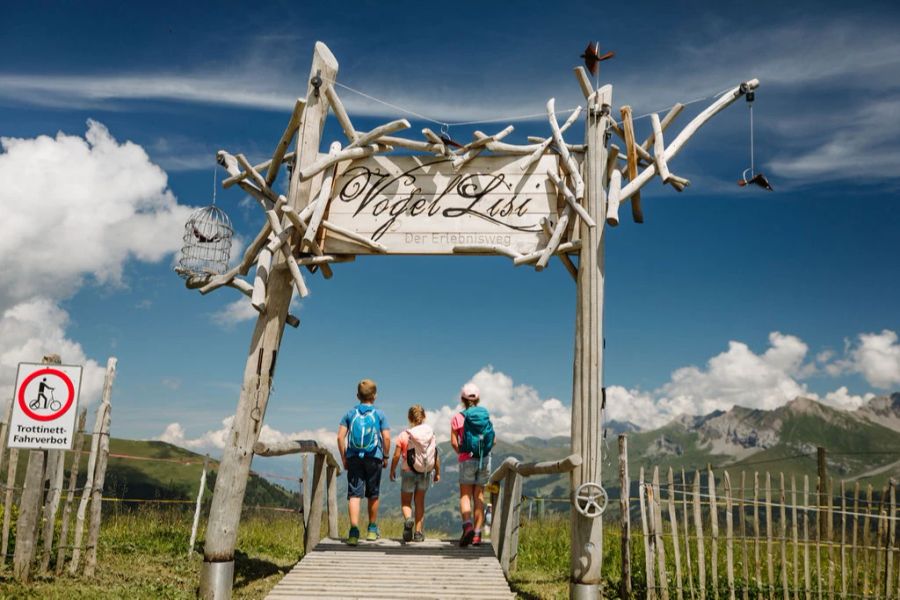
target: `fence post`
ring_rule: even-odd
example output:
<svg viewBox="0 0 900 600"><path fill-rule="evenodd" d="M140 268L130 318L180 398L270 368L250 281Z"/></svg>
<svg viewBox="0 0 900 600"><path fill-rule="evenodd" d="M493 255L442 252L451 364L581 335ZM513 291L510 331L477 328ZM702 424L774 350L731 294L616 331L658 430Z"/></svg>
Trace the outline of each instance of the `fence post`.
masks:
<svg viewBox="0 0 900 600"><path fill-rule="evenodd" d="M325 455L316 453L314 458L310 509L308 522L304 532L304 552L308 553L313 550L320 540L320 536L325 489L327 484L325 470L326 462Z"/></svg>
<svg viewBox="0 0 900 600"><path fill-rule="evenodd" d="M100 437L91 503L91 516L87 547L87 553L84 574L91 578L95 573L101 521L102 515L102 495L104 487L110 443L111 405L111 398L112 388L116 373L117 358L109 357L107 365L107 369L100 409L103 413L103 419L101 423Z"/></svg>
<svg viewBox="0 0 900 600"><path fill-rule="evenodd" d="M693 572L690 545L690 537L689 532L690 528L689 521L688 498L689 494L688 489L685 469L681 468L682 506L682 511L684 538L685 560L688 583L691 600L695 600L695 590L693 578Z"/></svg>
<svg viewBox="0 0 900 600"><path fill-rule="evenodd" d="M666 570L665 547L663 541L663 524L661 514L661 494L659 482L659 472L658 465L654 467L652 488L653 492L652 498L649 503L651 509L650 516L653 528L658 569L659 584L661 591L661 596L663 600L668 600L669 596L668 585L668 575Z"/></svg>
<svg viewBox="0 0 900 600"><path fill-rule="evenodd" d="M819 509L817 523L820 531L825 530L825 487L827 479L827 463L826 448L819 446L817 449L817 462L818 484L817 489Z"/></svg>
<svg viewBox="0 0 900 600"><path fill-rule="evenodd" d="M499 559L502 548L503 526L502 506L500 500L500 482L491 484L497 491L491 491L491 504L492 508L491 529L490 539L495 555Z"/></svg>
<svg viewBox="0 0 900 600"><path fill-rule="evenodd" d="M886 536L886 555L885 594L885 598L889 600L892 596L894 584L892 575L893 563L893 549L895 542L895 515L896 503L895 490L896 484L892 478L889 483L889 509L886 524L887 529Z"/></svg>
<svg viewBox="0 0 900 600"><path fill-rule="evenodd" d="M304 528L308 527L308 522L310 507L310 486L308 462L309 455L305 453L302 456L302 467L300 483L300 498L302 510L302 516Z"/></svg>
<svg viewBox="0 0 900 600"><path fill-rule="evenodd" d="M24 485L19 504L19 514L16 524L16 541L14 553L14 575L17 580L27 583L30 579L32 563L34 559L38 542L38 538L43 495L44 481L48 452L43 450L30 450ZM42 360L42 364L61 364L61 357L55 354L46 356Z"/></svg>
<svg viewBox="0 0 900 600"><path fill-rule="evenodd" d="M188 558L190 558L193 552L199 524L202 502L202 498L206 487L207 471L209 460L209 453L205 457L202 469L198 491L194 516L188 550Z"/></svg>
<svg viewBox="0 0 900 600"><path fill-rule="evenodd" d="M41 499L43 488L44 466L46 452L41 450L30 450L25 479L19 504L19 514L16 524L16 540L14 554L14 575L17 580L24 582L30 581L32 563L36 549Z"/></svg>
<svg viewBox="0 0 900 600"><path fill-rule="evenodd" d="M51 461L55 460L55 464L48 465L47 469L49 482L49 487L44 507L43 520L43 549L41 561L41 573L46 573L49 567L55 528L56 516L61 498L65 472L65 459L66 451L50 451L48 455Z"/></svg>
<svg viewBox="0 0 900 600"><path fill-rule="evenodd" d="M730 600L735 600L735 584L733 558L734 554L733 547L733 501L730 477L728 471L723 471L723 490L725 495L726 507L726 567L727 571L726 575L729 589L729 594Z"/></svg>
<svg viewBox="0 0 900 600"><path fill-rule="evenodd" d="M499 559L505 575L509 574L511 570L515 568L517 553L518 533L521 502L521 490L523 477L511 469L504 480L502 503L502 523Z"/></svg>
<svg viewBox="0 0 900 600"><path fill-rule="evenodd" d="M329 466L327 468L327 509L328 513L329 537L333 539L339 539L338 520L337 491L337 468Z"/></svg>
<svg viewBox="0 0 900 600"><path fill-rule="evenodd" d="M58 547L55 571L57 575L61 574L64 566L68 541L69 524L77 481L84 439L84 430L86 419L87 409L83 408L80 412L73 452L73 458L71 463L67 497L63 509L61 530Z"/></svg>
<svg viewBox="0 0 900 600"><path fill-rule="evenodd" d="M95 421L91 435L91 445L86 472L86 478L76 514L72 557L69 567L69 574L76 575L79 566L86 514L94 483L97 455L99 450L100 432L104 416L102 405L97 409Z"/></svg>
<svg viewBox="0 0 900 600"><path fill-rule="evenodd" d="M712 586L713 598L718 599L719 595L718 566L718 513L716 495L716 490L717 486L714 474L711 465L707 467L710 509L711 531L711 557L710 561L711 573L710 577Z"/></svg>
<svg viewBox="0 0 900 600"><path fill-rule="evenodd" d="M5 565L8 552L8 546L11 515L11 509L14 499L14 493L18 462L19 448L11 448L9 454L3 519L2 532L2 544L0 544L0 564Z"/></svg>
<svg viewBox="0 0 900 600"><path fill-rule="evenodd" d="M701 600L705 600L706 596L705 555L702 521L701 492L701 480L700 471L696 469L693 485L693 496L694 504L693 508L696 534L697 543L698 569L699 583L698 581L699 595Z"/></svg>
<svg viewBox="0 0 900 600"><path fill-rule="evenodd" d="M618 439L619 465L620 495L621 529L621 553L622 557L621 566L620 596L624 599L630 599L632 593L630 539L630 482L628 469L627 438L626 434L619 434Z"/></svg>
<svg viewBox="0 0 900 600"><path fill-rule="evenodd" d="M671 532L675 565L676 591L678 600L683 600L682 575L682 567L680 551L677 518L675 504L675 489L673 468L669 467L667 476L668 484L667 502L671 528Z"/></svg>

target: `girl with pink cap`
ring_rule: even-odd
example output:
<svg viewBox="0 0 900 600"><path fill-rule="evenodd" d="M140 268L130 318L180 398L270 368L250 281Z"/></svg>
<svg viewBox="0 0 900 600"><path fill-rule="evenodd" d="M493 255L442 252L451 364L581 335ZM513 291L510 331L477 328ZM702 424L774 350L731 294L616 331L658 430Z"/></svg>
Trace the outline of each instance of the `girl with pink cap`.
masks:
<svg viewBox="0 0 900 600"><path fill-rule="evenodd" d="M459 467L460 509L463 525L463 532L459 542L460 546L477 545L481 544L481 532L484 521L484 488L489 479L491 467L491 450L494 444L494 433L488 410L478 405L480 400L480 391L474 383L468 383L462 387L460 399L465 409L451 418L451 445L458 455Z"/></svg>

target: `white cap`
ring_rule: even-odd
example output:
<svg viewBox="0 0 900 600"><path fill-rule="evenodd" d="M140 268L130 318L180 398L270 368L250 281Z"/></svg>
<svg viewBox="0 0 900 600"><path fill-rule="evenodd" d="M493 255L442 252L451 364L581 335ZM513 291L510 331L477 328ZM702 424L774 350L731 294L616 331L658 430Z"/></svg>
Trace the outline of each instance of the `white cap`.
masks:
<svg viewBox="0 0 900 600"><path fill-rule="evenodd" d="M461 392L461 398L465 400L474 400L480 398L480 391L478 387L473 383L467 383L462 387Z"/></svg>

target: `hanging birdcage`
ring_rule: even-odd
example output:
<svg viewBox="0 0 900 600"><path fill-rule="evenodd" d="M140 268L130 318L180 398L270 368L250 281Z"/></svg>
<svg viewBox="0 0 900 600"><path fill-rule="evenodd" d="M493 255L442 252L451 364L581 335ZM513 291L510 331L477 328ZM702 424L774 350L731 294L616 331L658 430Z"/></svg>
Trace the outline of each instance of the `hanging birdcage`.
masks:
<svg viewBox="0 0 900 600"><path fill-rule="evenodd" d="M185 225L181 255L176 271L180 276L186 279L194 277L207 277L225 273L229 262L233 233L233 227L227 214L215 205L209 205L194 212Z"/></svg>

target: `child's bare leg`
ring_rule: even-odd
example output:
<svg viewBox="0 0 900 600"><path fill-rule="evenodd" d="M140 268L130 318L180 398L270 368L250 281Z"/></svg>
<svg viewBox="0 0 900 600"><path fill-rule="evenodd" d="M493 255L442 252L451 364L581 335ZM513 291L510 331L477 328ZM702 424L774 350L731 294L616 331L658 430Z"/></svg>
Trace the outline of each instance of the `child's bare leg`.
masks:
<svg viewBox="0 0 900 600"><path fill-rule="evenodd" d="M373 498L368 498L368 510L369 524L377 523L377 518L380 501L381 500L377 497Z"/></svg>
<svg viewBox="0 0 900 600"><path fill-rule="evenodd" d="M352 497L348 499L349 515L350 522L351 526L356 527L358 526L359 515L360 509L360 504L361 498L357 497Z"/></svg>
<svg viewBox="0 0 900 600"><path fill-rule="evenodd" d="M423 527L425 510L425 490L417 490L415 493L415 531L420 533L423 531Z"/></svg>
<svg viewBox="0 0 900 600"><path fill-rule="evenodd" d="M411 506L413 494L406 492L401 492L401 508L404 519L408 519L412 517L412 508ZM418 504L417 509L418 511Z"/></svg>
<svg viewBox="0 0 900 600"><path fill-rule="evenodd" d="M475 531L481 531L484 521L484 488L481 486L473 486L474 504L474 509Z"/></svg>
<svg viewBox="0 0 900 600"><path fill-rule="evenodd" d="M463 522L471 521L472 517L472 505L471 498L474 486L470 484L460 484L460 511Z"/></svg>

